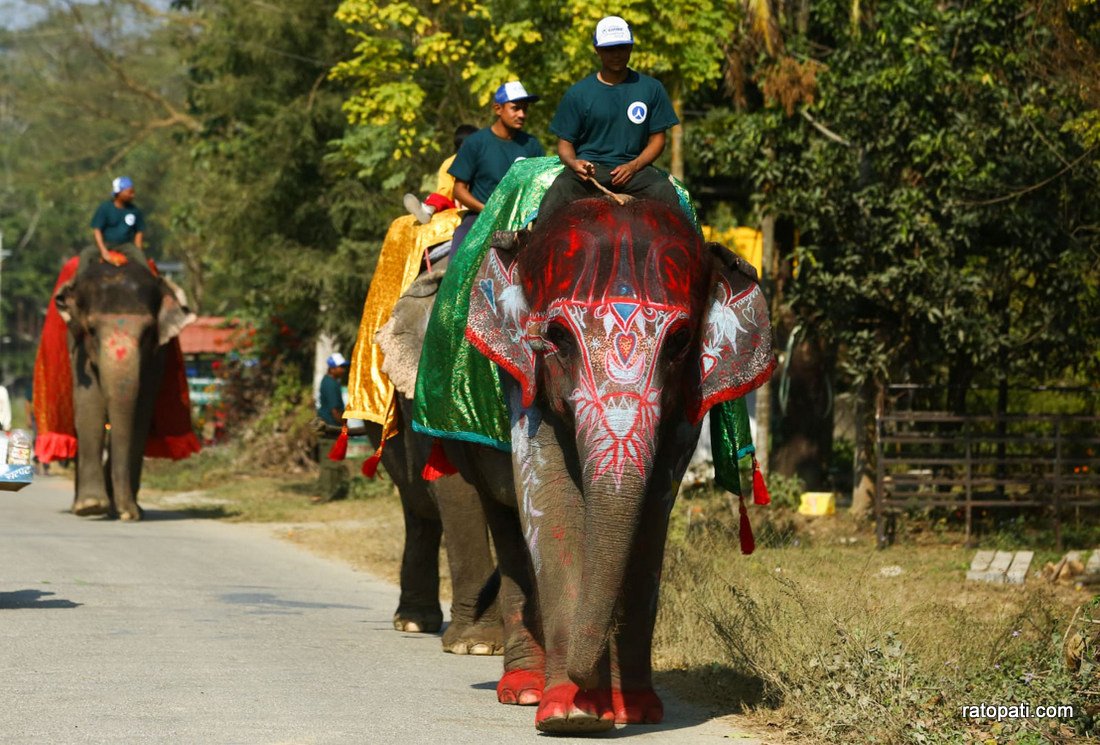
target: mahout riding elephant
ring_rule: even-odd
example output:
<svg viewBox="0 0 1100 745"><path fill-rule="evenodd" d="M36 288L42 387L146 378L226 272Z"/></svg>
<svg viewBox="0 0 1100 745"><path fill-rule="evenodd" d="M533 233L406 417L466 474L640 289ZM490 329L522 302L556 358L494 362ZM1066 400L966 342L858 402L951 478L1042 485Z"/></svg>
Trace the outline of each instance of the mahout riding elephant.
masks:
<svg viewBox="0 0 1100 745"><path fill-rule="evenodd" d="M181 290L164 277L155 276L148 267L132 263L116 266L98 261L80 271L56 291L54 303L68 329L74 420L78 448L73 512L78 515L113 514L124 520L140 520L143 513L137 502L145 450L156 401L165 373L166 346L194 319ZM103 460L107 423L110 427L107 464Z"/></svg>
<svg viewBox="0 0 1100 745"><path fill-rule="evenodd" d="M621 205L607 199L586 199L570 205L530 231L496 234L480 268L471 297L465 337L499 367L511 414L511 454L458 440L446 440L447 457L479 491L492 532L501 575L500 600L505 627L504 673L496 688L501 703L538 704L536 727L551 733L598 732L620 723L656 723L664 714L651 680L651 645L668 519L680 480L698 440L700 421L711 406L739 397L767 380L774 365L767 308L752 267L718 244L704 244L682 212L656 202L634 201Z"/></svg>
<svg viewBox="0 0 1100 745"><path fill-rule="evenodd" d="M485 609L477 609L478 595L496 568L489 544L488 528L477 491L459 475L451 473L427 482L422 475L430 455L432 440L412 432L410 400L402 392L413 392L420 350L419 341L409 344L409 338L422 339L431 308L431 300L446 267L446 259L436 262L434 271L421 275L405 293L406 300L398 305L375 338L386 355L382 370L397 387L398 432L384 444L381 461L399 492L404 515L405 537L400 576L401 595L394 617L395 630L434 633L441 628L442 614L439 602L439 547L444 538L452 586L451 620L442 638L444 652L478 655L500 654L503 648L503 630L497 604ZM366 432L376 447L381 443L382 426L367 422Z"/></svg>

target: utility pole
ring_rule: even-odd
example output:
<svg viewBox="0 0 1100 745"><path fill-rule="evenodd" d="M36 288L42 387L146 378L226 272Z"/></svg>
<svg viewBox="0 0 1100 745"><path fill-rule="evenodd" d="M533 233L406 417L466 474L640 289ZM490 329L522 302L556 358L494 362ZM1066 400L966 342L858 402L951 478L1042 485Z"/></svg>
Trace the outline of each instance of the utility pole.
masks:
<svg viewBox="0 0 1100 745"><path fill-rule="evenodd" d="M2 294L2 278L3 260L11 253L3 249L3 232L0 228L0 386L7 379L7 369L6 358L3 352L4 338L6 331L6 325L4 321Z"/></svg>

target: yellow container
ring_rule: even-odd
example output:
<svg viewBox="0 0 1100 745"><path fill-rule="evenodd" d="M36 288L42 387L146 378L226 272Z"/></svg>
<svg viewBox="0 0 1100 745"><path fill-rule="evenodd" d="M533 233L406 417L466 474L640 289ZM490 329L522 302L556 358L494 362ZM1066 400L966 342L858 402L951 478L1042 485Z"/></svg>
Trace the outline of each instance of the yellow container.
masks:
<svg viewBox="0 0 1100 745"><path fill-rule="evenodd" d="M800 500L800 505L798 509L799 514L810 516L825 516L834 515L836 510L835 501L835 495L831 492L806 492L801 495Z"/></svg>

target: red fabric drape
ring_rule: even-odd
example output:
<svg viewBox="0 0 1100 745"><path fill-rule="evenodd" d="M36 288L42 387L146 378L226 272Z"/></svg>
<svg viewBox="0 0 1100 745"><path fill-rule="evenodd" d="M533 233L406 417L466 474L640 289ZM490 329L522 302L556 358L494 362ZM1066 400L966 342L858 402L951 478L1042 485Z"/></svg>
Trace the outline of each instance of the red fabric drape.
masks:
<svg viewBox="0 0 1100 745"><path fill-rule="evenodd" d="M67 327L53 303L53 297L61 286L75 275L79 257L73 257L63 266L51 297L35 362L33 403L38 432L35 447L36 456L42 462L74 458L77 451L77 445L73 409L71 364L68 349ZM157 396L150 435L146 443L145 456L181 460L202 449L192 429L189 395L179 340L174 338L166 347L165 373Z"/></svg>

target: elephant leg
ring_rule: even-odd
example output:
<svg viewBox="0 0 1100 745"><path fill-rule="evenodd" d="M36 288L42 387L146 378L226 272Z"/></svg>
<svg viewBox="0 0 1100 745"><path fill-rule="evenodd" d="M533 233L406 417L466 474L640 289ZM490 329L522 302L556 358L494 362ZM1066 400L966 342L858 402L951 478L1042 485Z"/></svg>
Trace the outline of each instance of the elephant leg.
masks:
<svg viewBox="0 0 1100 745"><path fill-rule="evenodd" d="M512 432L514 455L515 485L524 535L534 568L546 651L546 683L536 716L536 726L540 731L558 734L604 732L615 725L611 701L611 677L609 653L605 652L598 668L598 679L584 689L569 677L568 668L570 645L576 634L589 632L575 627L584 563L586 526L583 500L574 469L570 469L560 443L572 441L564 423L553 417L544 418L540 412L530 408L520 416Z"/></svg>
<svg viewBox="0 0 1100 745"><path fill-rule="evenodd" d="M494 500L482 500L496 546L500 578L499 605L503 623L504 645L504 671L497 687L498 701L503 704L534 705L540 703L545 685L545 652L541 641L541 627L531 567L522 538L521 526L515 511Z"/></svg>
<svg viewBox="0 0 1100 745"><path fill-rule="evenodd" d="M72 351L74 386L73 390L74 420L78 444L74 502L72 508L74 514L82 516L108 514L111 505L107 475L103 463L106 419L106 402L96 380L91 373L90 364L82 347L76 346Z"/></svg>
<svg viewBox="0 0 1100 745"><path fill-rule="evenodd" d="M497 687L498 701L505 704L534 705L540 701L545 681L545 658L531 564L523 538L522 528L515 508L516 500L512 478L511 459L507 453L449 440L443 444L448 458L478 493L496 551L500 580L498 600L504 635L504 671Z"/></svg>
<svg viewBox="0 0 1100 745"><path fill-rule="evenodd" d="M440 520L424 514L408 503L402 490L402 499L405 527L405 542L400 575L401 594L398 608L394 615L394 629L414 633L436 633L442 628L443 615L439 600L439 569L438 558L442 532L442 524Z"/></svg>
<svg viewBox="0 0 1100 745"><path fill-rule="evenodd" d="M393 620L395 630L416 633L436 633L442 626L443 615L439 600L439 551L443 528L437 508L425 482L420 477L411 458L406 433L387 440L381 461L400 493L404 517L405 536L400 575L400 601ZM378 444L381 429L370 432L372 441Z"/></svg>
<svg viewBox="0 0 1100 745"><path fill-rule="evenodd" d="M431 483L429 489L435 498L444 525L445 545L452 583L452 603L449 624L442 638L443 651L458 654L490 655L503 653L503 631L498 602L494 603L477 616L478 596L496 567L490 548L487 523L477 490L458 475L451 475Z"/></svg>

